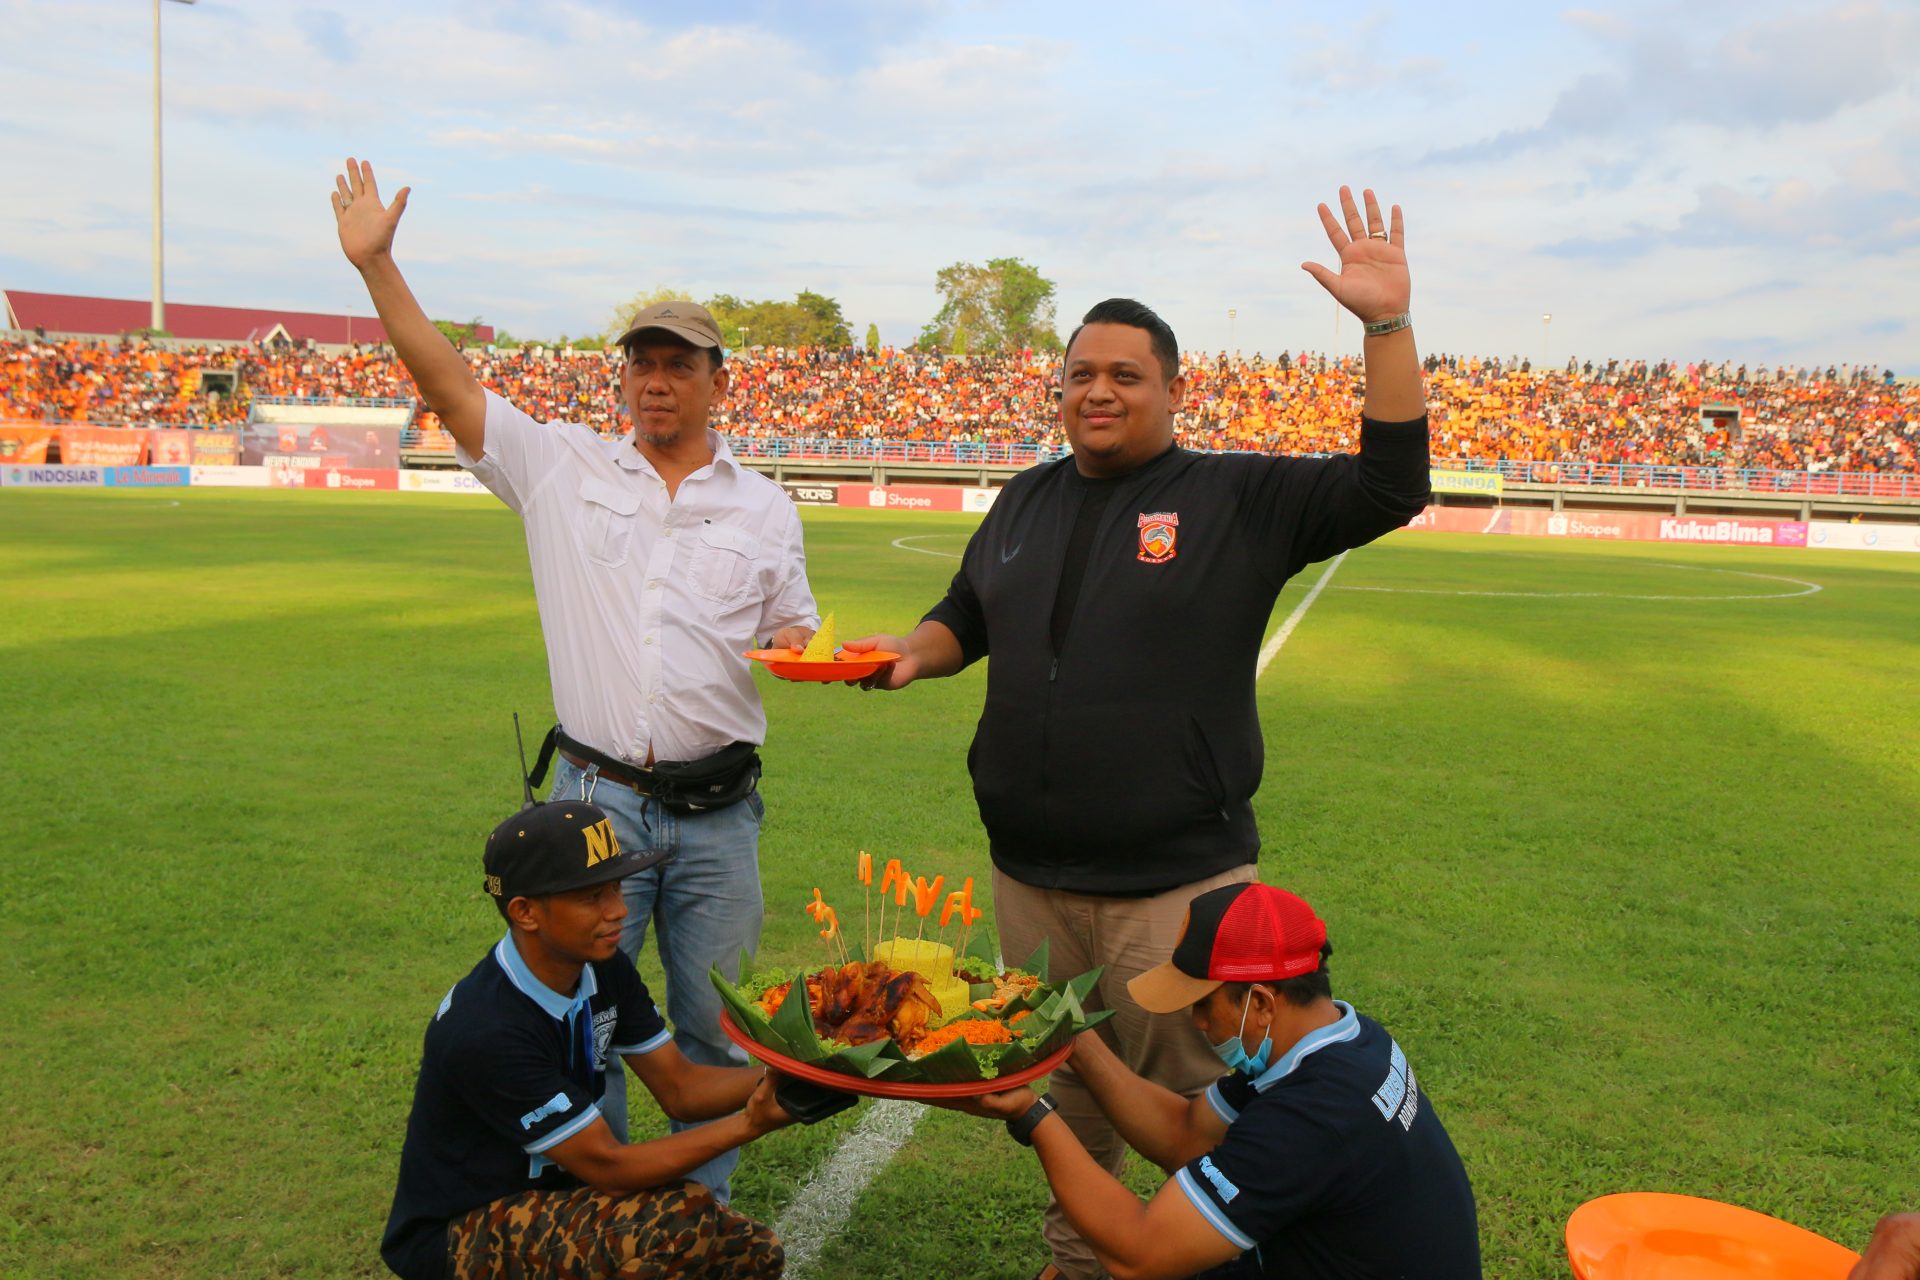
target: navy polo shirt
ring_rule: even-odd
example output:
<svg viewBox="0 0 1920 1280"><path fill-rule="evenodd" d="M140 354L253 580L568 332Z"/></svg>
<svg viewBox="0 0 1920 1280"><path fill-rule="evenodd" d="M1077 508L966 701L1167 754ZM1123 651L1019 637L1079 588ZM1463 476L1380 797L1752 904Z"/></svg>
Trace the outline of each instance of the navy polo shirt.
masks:
<svg viewBox="0 0 1920 1280"><path fill-rule="evenodd" d="M428 1028L402 1152L398 1184L380 1249L394 1273L409 1280L442 1280L448 1268L447 1223L488 1202L534 1189L571 1189L582 1184L542 1154L589 1127L597 1117L608 1071L620 1070L622 1056L649 1053L669 1043L671 1035L630 959L623 954L585 966L573 996L553 992L528 969L510 933L445 996Z"/></svg>
<svg viewBox="0 0 1920 1280"><path fill-rule="evenodd" d="M1337 1000L1343 1017L1304 1038L1257 1078L1237 1072L1211 1085L1205 1097L1230 1128L1219 1146L1180 1169L1173 1179L1211 1225L1242 1250L1256 1250L1263 1273L1313 1280L1412 1277L1428 1280L1479 1280L1481 1271L1475 1203L1459 1156L1400 1047L1380 1025Z"/></svg>

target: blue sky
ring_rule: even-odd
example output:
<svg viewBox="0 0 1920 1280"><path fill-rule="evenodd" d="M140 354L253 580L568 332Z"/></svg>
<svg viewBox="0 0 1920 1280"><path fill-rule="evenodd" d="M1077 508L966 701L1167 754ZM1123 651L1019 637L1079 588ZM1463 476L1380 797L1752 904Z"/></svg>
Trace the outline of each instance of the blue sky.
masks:
<svg viewBox="0 0 1920 1280"><path fill-rule="evenodd" d="M429 311L539 336L596 331L620 301L656 284L766 298L809 288L838 297L856 329L907 342L936 309L934 272L953 261L1019 255L1057 281L1062 322L1106 295L1130 294L1162 310L1188 348L1327 349L1336 339L1333 305L1297 264L1329 252L1312 209L1347 181L1406 208L1417 336L1427 350L1886 364L1920 373L1920 8L1912 3L1655 3L1582 10L1517 4L1375 7L1343 16L1306 4L712 3L702 6L418 0L312 5L203 0L165 7L168 291L171 301L340 310L368 305L336 246L325 196L345 154L374 160L385 188L415 187L396 253ZM151 16L144 0L0 0L8 122L0 141L0 286L144 298L150 265ZM1337 328L1342 349L1358 345L1350 318Z"/></svg>

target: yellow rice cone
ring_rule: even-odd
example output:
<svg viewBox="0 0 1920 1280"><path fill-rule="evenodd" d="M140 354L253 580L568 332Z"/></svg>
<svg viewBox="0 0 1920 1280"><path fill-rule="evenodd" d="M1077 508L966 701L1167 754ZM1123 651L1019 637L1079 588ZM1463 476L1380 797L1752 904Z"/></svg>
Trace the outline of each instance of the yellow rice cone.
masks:
<svg viewBox="0 0 1920 1280"><path fill-rule="evenodd" d="M823 620L821 625L805 648L801 656L801 661L832 661L837 644L834 614L830 613Z"/></svg>

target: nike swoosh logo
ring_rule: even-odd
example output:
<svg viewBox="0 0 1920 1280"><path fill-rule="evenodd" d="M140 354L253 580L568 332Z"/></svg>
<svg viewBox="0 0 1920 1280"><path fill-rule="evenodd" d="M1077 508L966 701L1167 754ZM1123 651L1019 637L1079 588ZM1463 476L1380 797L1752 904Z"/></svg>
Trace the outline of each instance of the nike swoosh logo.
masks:
<svg viewBox="0 0 1920 1280"><path fill-rule="evenodd" d="M1009 549L1003 547L1001 554L1001 559L1003 564L1008 563L1019 554L1024 544L1023 542L1014 545Z"/></svg>

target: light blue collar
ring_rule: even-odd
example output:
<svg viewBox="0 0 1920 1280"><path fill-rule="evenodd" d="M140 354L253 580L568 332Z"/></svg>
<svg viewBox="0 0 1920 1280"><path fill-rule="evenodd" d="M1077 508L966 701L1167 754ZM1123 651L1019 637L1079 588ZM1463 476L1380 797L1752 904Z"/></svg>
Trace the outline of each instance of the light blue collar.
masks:
<svg viewBox="0 0 1920 1280"><path fill-rule="evenodd" d="M1253 1081L1255 1089L1263 1092L1291 1073L1308 1055L1331 1044L1355 1039L1360 1032L1357 1014L1352 1006L1336 999L1334 1003L1342 1012L1342 1017L1334 1023L1316 1030L1303 1037L1264 1073Z"/></svg>
<svg viewBox="0 0 1920 1280"><path fill-rule="evenodd" d="M494 956L512 985L557 1021L565 1022L576 1009L584 1007L597 990L597 980L592 965L583 966L577 993L570 997L554 991L537 978L521 957L510 930L494 948Z"/></svg>

